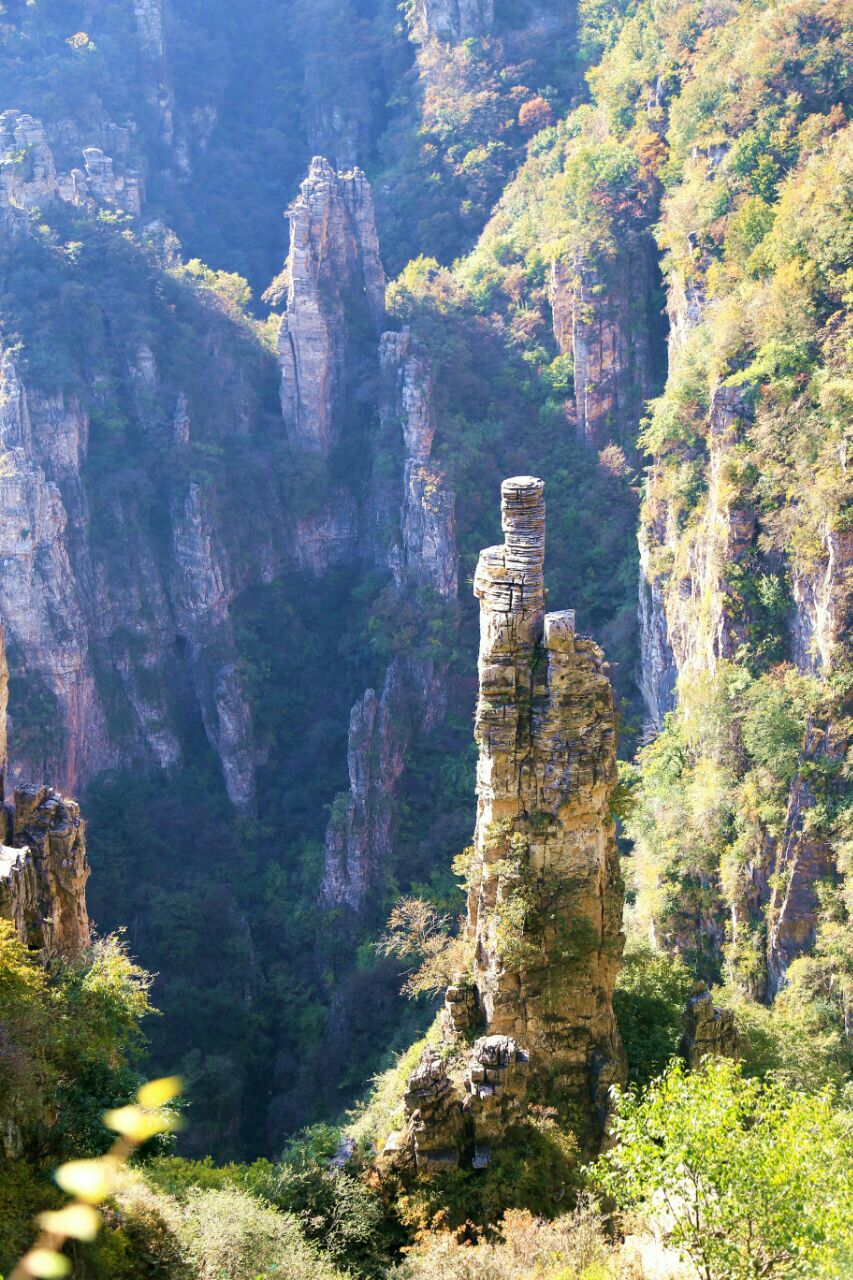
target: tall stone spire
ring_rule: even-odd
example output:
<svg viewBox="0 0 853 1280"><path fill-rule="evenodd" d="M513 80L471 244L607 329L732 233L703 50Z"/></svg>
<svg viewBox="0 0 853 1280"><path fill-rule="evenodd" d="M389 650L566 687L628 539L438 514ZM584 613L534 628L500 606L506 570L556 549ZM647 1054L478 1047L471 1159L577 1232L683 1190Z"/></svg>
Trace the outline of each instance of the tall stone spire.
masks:
<svg viewBox="0 0 853 1280"><path fill-rule="evenodd" d="M474 981L487 1033L511 1037L530 1056L530 1076L545 1073L567 1097L605 1109L607 1087L624 1074L623 1052L612 1008L612 993L621 958L623 893L610 802L617 781L615 715L612 691L601 650L592 640L576 635L573 610L545 613L543 580L545 511L542 480L517 476L502 483L503 545L482 552L473 586L481 604L480 685L475 734L479 746L478 811L468 902L468 932L474 944Z"/></svg>
<svg viewBox="0 0 853 1280"><path fill-rule="evenodd" d="M475 734L479 746L477 821L468 877L467 930L472 952L471 972L447 990L445 1028L452 1038L479 1028L463 1082L454 1085L441 1055L428 1052L408 1084L406 1133L394 1136L392 1151L412 1151L419 1169L470 1161L477 1167L488 1161L488 1150L527 1118L529 1104L553 1106L588 1151L598 1145L606 1120L608 1088L625 1079L625 1058L612 1007L612 993L621 960L623 890L610 805L617 778L614 700L601 649L590 639L576 635L573 611L546 613L543 576L545 529L544 484L533 477L515 477L502 483L503 545L482 551L473 585L480 602L479 694Z"/></svg>

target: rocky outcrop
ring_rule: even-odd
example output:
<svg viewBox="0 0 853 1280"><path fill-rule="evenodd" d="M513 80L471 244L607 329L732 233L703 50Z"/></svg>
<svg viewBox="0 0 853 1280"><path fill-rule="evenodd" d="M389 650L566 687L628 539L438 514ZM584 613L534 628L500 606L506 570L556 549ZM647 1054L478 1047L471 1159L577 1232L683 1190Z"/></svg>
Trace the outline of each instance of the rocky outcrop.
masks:
<svg viewBox="0 0 853 1280"><path fill-rule="evenodd" d="M380 339L380 364L383 380L381 411L382 442L398 452L401 433L404 454L402 510L396 476L387 487L375 478L373 510L377 526L375 555L379 563L386 562L391 569L398 587L429 587L447 600L457 595L458 563L455 529L455 494L450 490L444 472L431 461L431 451L436 428L432 404L432 376L426 360L413 350L410 332L385 332Z"/></svg>
<svg viewBox="0 0 853 1280"><path fill-rule="evenodd" d="M756 514L731 483L730 460L740 441L750 414L746 399L737 388L722 386L714 391L708 419L707 487L701 520L693 521L689 531L682 535L676 515L658 495L659 480L653 464L651 468L640 536L642 581L640 601L641 645L645 661L642 684L650 719L659 724L662 713L674 706L672 690L677 675L712 672L721 658L732 658L747 639L748 621L735 584L737 571L754 550L757 528Z"/></svg>
<svg viewBox="0 0 853 1280"><path fill-rule="evenodd" d="M5 804L3 780L6 773L6 701L8 673L3 644L3 631L0 627L0 917L12 920L21 943L33 949L45 948L68 955L76 955L89 943L90 929L84 892L90 869L86 856L85 830L77 804L41 784L16 788L12 805Z"/></svg>
<svg viewBox="0 0 853 1280"><path fill-rule="evenodd" d="M27 226L27 213L58 200L77 206L91 204L117 207L136 217L141 211L144 195L142 177L134 171L116 172L113 159L97 146L85 146L80 150L84 167L74 167L67 173L59 172L43 124L28 114L15 110L6 110L0 116L0 225L12 230Z"/></svg>
<svg viewBox="0 0 853 1280"><path fill-rule="evenodd" d="M494 21L494 0L418 0L417 17L418 26L427 34L442 41L455 43L472 37L489 35Z"/></svg>
<svg viewBox="0 0 853 1280"><path fill-rule="evenodd" d="M740 662L755 646L763 624L754 586L767 574L791 585L786 634L773 636L801 671L823 678L845 666L853 596L853 535L827 515L817 545L807 558L791 556L771 528L775 514L756 511L750 483L744 481L744 465L749 458L755 397L750 386L722 384L712 390L704 432L683 449L684 473L692 468L695 488L689 518L685 518L683 494L673 490L673 469L657 459L649 469L640 534L641 683L650 734L660 729L665 712L675 709L677 687L712 674L721 660ZM830 835L812 820L817 801L814 775L843 756L845 745L840 726L809 722L795 776L788 791L785 819L771 832L756 818L752 848L738 850L737 869L722 877L705 874L698 899L682 914L675 910L663 940L680 951L704 954L708 974L719 971L724 953L732 977L753 999L772 1000L784 985L790 963L813 948L818 929L820 882L836 882L838 872ZM706 306L701 275L686 281L675 271L669 280L670 366L676 375L687 343ZM839 482L843 488L845 458L841 453Z"/></svg>
<svg viewBox="0 0 853 1280"><path fill-rule="evenodd" d="M768 917L768 940L767 953L768 993L772 999L785 984L787 969L793 961L813 948L816 935L820 908L819 894L822 883L835 881L838 874L834 848L827 834L821 835L812 830L808 818L817 798L812 778L815 767L828 760L843 758L847 745L843 728L834 729L830 723L810 722L807 726L803 748L789 796L784 831L774 850Z"/></svg>
<svg viewBox="0 0 853 1280"><path fill-rule="evenodd" d="M624 1079L626 1065L612 1006L612 991L621 960L623 895L610 802L616 780L614 702L600 648L575 632L573 612L544 613L544 505L542 480L518 476L502 484L503 545L482 551L473 586L481 604L480 687L475 731L480 750L477 778L478 813L469 879L467 929L473 956L472 976L450 988L445 1025L451 1036L478 1015L484 1034L476 1042L456 1097L466 1126L454 1158L488 1163L489 1151L524 1116L527 1105L547 1100L572 1121L589 1148L601 1138L609 1086ZM423 1108L417 1126L410 1116L410 1150L431 1152L435 1143L423 1129Z"/></svg>
<svg viewBox="0 0 853 1280"><path fill-rule="evenodd" d="M611 441L632 446L646 399L652 394L652 342L648 300L652 290L652 244L646 237L634 237L625 242L616 258L600 267L579 258L572 261L556 260L551 267L549 290L554 334L561 354L572 353L574 368L574 396L578 434L599 449Z"/></svg>
<svg viewBox="0 0 853 1280"><path fill-rule="evenodd" d="M167 146L172 146L175 140L174 117L174 94L168 62L164 25L164 0L134 0L133 6L144 76L146 100L155 113L159 121L161 138ZM180 166L186 170L189 166L188 159Z"/></svg>
<svg viewBox="0 0 853 1280"><path fill-rule="evenodd" d="M76 791L103 770L117 765L173 769L184 757L186 727L197 713L221 762L228 795L237 807L248 810L253 802L255 757L249 708L242 689L230 611L234 600L250 581L267 580L286 559L295 560L287 520L270 485L256 519L237 523L224 516L221 493L194 482L173 484L169 503L158 509L159 528L138 510L136 495L112 482L97 495L99 516L95 518L85 470L90 448L90 410L102 412L97 383L89 396L27 389L10 354L0 364L0 438L4 461L0 477L0 601L19 688L11 708L15 783L51 776L62 790ZM127 384L138 393L154 448L158 448L160 380L152 350L135 346ZM190 406L186 396L178 397L180 443L190 443ZM227 404L239 391L227 360L219 360Z"/></svg>
<svg viewBox="0 0 853 1280"><path fill-rule="evenodd" d="M802 670L818 673L829 671L842 660L841 646L848 645L853 614L853 530L837 529L828 524L823 531L822 557L810 572L795 571L792 576L792 594L795 606L791 622L792 656Z"/></svg>
<svg viewBox="0 0 853 1280"><path fill-rule="evenodd" d="M278 333L282 411L290 438L301 447L326 455L341 436L348 407L348 380L352 371L347 354L352 351L351 331L372 327L378 336L384 314L385 277L379 255L372 195L366 178L359 169L339 175L323 157L315 157L298 196L288 211L290 226L287 307Z"/></svg>
<svg viewBox="0 0 853 1280"><path fill-rule="evenodd" d="M651 568L648 538L641 528L639 539L640 571L638 583L639 599L640 649L639 684L646 712L646 737L652 736L662 728L665 715L675 709L676 701L677 667L669 640L664 594Z"/></svg>
<svg viewBox="0 0 853 1280"><path fill-rule="evenodd" d="M711 994L704 983L698 983L693 995L689 999L682 1018L683 1031L679 1052L691 1070L697 1068L706 1056L737 1058L740 1054L734 1014L732 1010L715 1008Z"/></svg>
<svg viewBox="0 0 853 1280"><path fill-rule="evenodd" d="M21 381L14 360L7 354L0 364L0 447L3 453L0 487L0 590L7 643L21 658L16 671L31 670L57 711L45 748L35 759L18 753L14 776L32 779L49 774L65 789L74 790L81 779L112 763L104 712L96 686L89 648L89 631L81 598L80 583L71 562L70 547L74 531L60 484L68 484L69 502L80 503L75 514L82 524L87 516L80 483L80 469L88 441L88 417L80 401L59 395L30 398ZM86 557L80 567L87 588L93 588L91 565ZM13 730L20 710L12 706Z"/></svg>
<svg viewBox="0 0 853 1280"><path fill-rule="evenodd" d="M348 739L349 790L337 798L327 830L321 900L328 907L347 907L359 913L392 857L395 792L406 761L406 752L416 732L429 732L445 709L441 677L431 662L400 658L389 664L380 696L370 687L351 710Z"/></svg>

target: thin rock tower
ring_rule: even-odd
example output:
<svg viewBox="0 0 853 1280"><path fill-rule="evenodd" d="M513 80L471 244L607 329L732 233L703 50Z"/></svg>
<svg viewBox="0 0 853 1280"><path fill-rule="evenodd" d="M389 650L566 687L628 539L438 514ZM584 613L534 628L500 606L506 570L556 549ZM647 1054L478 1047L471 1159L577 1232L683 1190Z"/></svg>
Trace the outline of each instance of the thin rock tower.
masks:
<svg viewBox="0 0 853 1280"><path fill-rule="evenodd" d="M477 820L468 881L467 929L473 955L471 974L447 990L445 1024L449 1036L458 1038L479 1028L462 1082L455 1084L441 1054L428 1052L411 1078L406 1098L407 1130L391 1145L412 1150L419 1168L462 1163L487 1164L491 1147L528 1116L530 1105L551 1106L574 1127L584 1148L594 1148L605 1128L609 1086L625 1079L625 1060L611 999L621 960L623 891L610 804L617 781L615 707L602 650L591 639L576 635L573 610L545 613L544 568L545 520L544 483L522 475L502 483L503 545L482 551L473 586L480 603L479 693L475 734L479 746Z"/></svg>

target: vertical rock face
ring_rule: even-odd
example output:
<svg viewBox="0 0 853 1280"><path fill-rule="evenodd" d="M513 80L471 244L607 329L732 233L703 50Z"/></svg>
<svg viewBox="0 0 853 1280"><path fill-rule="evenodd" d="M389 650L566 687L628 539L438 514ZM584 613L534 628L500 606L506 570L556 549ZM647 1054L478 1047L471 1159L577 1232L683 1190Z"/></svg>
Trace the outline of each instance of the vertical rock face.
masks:
<svg viewBox="0 0 853 1280"><path fill-rule="evenodd" d="M159 117L162 140L170 147L174 141L174 92L169 71L164 26L164 0L134 0L134 13L145 78L146 99Z"/></svg>
<svg viewBox="0 0 853 1280"><path fill-rule="evenodd" d="M614 699L599 646L575 633L573 611L544 614L544 506L542 481L522 476L502 484L502 509L505 544L482 552L474 583L481 604L480 689L475 728L479 746L478 803L473 876L468 905L468 929L475 946L474 977L488 1033L512 1037L531 1056L531 1070L546 1070L564 1090L604 1106L606 1088L623 1072L623 1054L610 1000L624 944L621 929L623 893L609 804L616 782ZM522 940L513 938L522 917Z"/></svg>
<svg viewBox="0 0 853 1280"><path fill-rule="evenodd" d="M432 663L411 659L395 659L387 668L381 696L371 687L351 710L348 738L349 791L338 798L327 830L321 899L326 907L346 907L357 913L363 910L371 889L375 887L392 856L395 790L405 765L407 747L416 733L431 729L445 709L441 680Z"/></svg>
<svg viewBox="0 0 853 1280"><path fill-rule="evenodd" d="M593 1148L602 1134L610 1085L625 1079L625 1058L612 1006L612 992L621 960L623 890L609 805L616 782L615 704L600 648L576 633L573 611L545 613L543 580L545 517L542 480L517 476L502 484L503 545L482 551L473 586L481 604L480 684L475 733L479 745L477 822L469 876L467 932L473 951L473 973L447 990L445 1029L452 1037L480 1026L463 1081L450 1090L442 1064L427 1056L412 1077L406 1100L408 1130L392 1139L388 1153L413 1155L419 1170L466 1161L483 1168L509 1128L523 1120L529 1104L547 1104L572 1121L583 1144Z"/></svg>
<svg viewBox="0 0 853 1280"><path fill-rule="evenodd" d="M784 832L774 851L768 918L767 983L769 996L774 997L784 985L786 972L792 961L812 948L815 940L820 905L818 893L822 882L833 880L837 875L834 852L829 840L815 835L808 827L808 814L817 799L809 776L816 763L843 756L847 745L842 735L826 723L809 723L797 772L790 790Z"/></svg>
<svg viewBox="0 0 853 1280"><path fill-rule="evenodd" d="M428 34L446 42L456 42L477 36L487 35L491 30L494 19L494 0L419 0L418 15L420 24Z"/></svg>
<svg viewBox="0 0 853 1280"><path fill-rule="evenodd" d="M701 478L701 492L687 521L664 468L656 462L649 468L640 535L640 611L642 658L641 685L651 730L659 729L665 712L675 709L677 682L713 673L720 660L739 661L756 619L744 587L765 569L790 582L791 602L786 619L791 659L799 670L822 678L846 666L853 596L853 534L827 519L806 566L777 546L771 560L763 560L768 534L767 516L753 509L750 488L739 483L743 458L748 457L753 415L753 388L722 384L712 390L702 444L696 441L691 461ZM839 876L831 842L809 816L819 798L810 781L816 769L840 760L846 747L840 727L815 721L807 725L781 831L760 830L738 874L723 887L718 877L704 885L703 906L677 915L674 929L664 937L677 950L698 950L720 966L727 937L733 951L761 957L735 970L737 982L755 998L772 1000L784 985L789 964L813 948L820 911L818 886ZM688 340L707 308L702 274L687 282L675 271L668 280L669 356L671 373L677 373Z"/></svg>
<svg viewBox="0 0 853 1280"><path fill-rule="evenodd" d="M379 452L403 453L402 475L386 476L378 466L374 475L369 514L369 551L379 570L390 569L400 595L412 589L431 588L446 602L456 599L458 563L455 535L455 499L443 473L429 461L435 429L432 407L432 385L427 365L412 351L409 332L383 334L379 343L383 386L380 414ZM409 656L396 658L387 667L381 693L369 688L351 711L348 742L349 793L339 798L327 829L322 900L328 907L343 906L360 913L392 856L395 795L410 744L418 734L430 731L445 715L444 667L429 658Z"/></svg>
<svg viewBox="0 0 853 1280"><path fill-rule="evenodd" d="M27 666L35 669L57 706L58 722L53 727L54 744L46 756L29 762L36 777L46 768L63 788L74 789L80 776L107 766L111 760L104 715L95 685L88 645L88 632L80 595L80 583L71 563L69 517L60 484L71 473L79 480L79 467L86 448L88 422L82 406L76 400L38 398L32 407L12 359L5 356L0 364L0 443L5 457L0 480L0 589L7 639L25 656ZM80 497L79 486L71 481L69 503ZM81 568L91 589L90 564ZM82 503L76 515L87 518Z"/></svg>
<svg viewBox="0 0 853 1280"><path fill-rule="evenodd" d="M402 510L396 478L387 495L377 491L374 503L376 517L386 525L378 534L376 558L389 564L398 586L430 587L447 600L457 595L458 563L455 529L455 494L449 489L445 474L430 459L436 429L432 404L432 377L426 361L413 350L409 331L383 333L380 342L380 365L383 377L381 420L382 440L398 450L401 432L404 452Z"/></svg>
<svg viewBox="0 0 853 1280"><path fill-rule="evenodd" d="M77 954L89 942L90 932L84 891L89 872L85 846L85 830L77 804L41 784L16 788L13 806L5 805L3 783L6 771L6 711L8 676L2 632L0 627L0 917L12 920L21 941L30 948L47 948L70 955Z"/></svg>
<svg viewBox="0 0 853 1280"><path fill-rule="evenodd" d="M561 352L573 355L575 409L578 432L597 448L611 441L633 442L633 436L651 390L651 351L646 309L651 287L651 245L644 239L638 239L625 246L619 257L604 271L583 260L553 262L549 287L554 334Z"/></svg>
<svg viewBox="0 0 853 1280"><path fill-rule="evenodd" d="M732 657L746 639L746 621L731 582L741 564L754 548L757 529L755 512L731 495L727 474L728 462L741 440L748 413L745 400L736 388L720 387L714 392L708 419L708 489L702 518L683 536L672 513L658 497L655 467L651 468L640 537L642 582L640 601L641 640L644 663L642 684L650 719L659 725L663 712L673 708L675 675L713 671L719 659ZM665 576L656 570L662 562L666 568Z"/></svg>
<svg viewBox="0 0 853 1280"><path fill-rule="evenodd" d="M339 440L347 410L347 359L351 324L370 325L378 335L384 313L385 276L379 256L372 196L367 179L359 169L339 175L323 157L315 157L297 198L289 210L290 229L289 282L286 311L279 330L278 347L282 375L281 390L282 411L291 439L302 447L325 455Z"/></svg>
<svg viewBox="0 0 853 1280"><path fill-rule="evenodd" d="M794 573L792 583L792 592L796 608L792 620L792 646L794 659L802 670L826 673L838 662L842 645L849 640L851 620L853 613L853 530L831 528L828 524L823 533L823 558L811 574Z"/></svg>
<svg viewBox="0 0 853 1280"><path fill-rule="evenodd" d="M689 999L682 1018L683 1032L679 1052L691 1069L697 1068L705 1056L739 1058L739 1046L734 1014L732 1010L715 1008L711 995L704 983L698 983L693 995Z"/></svg>

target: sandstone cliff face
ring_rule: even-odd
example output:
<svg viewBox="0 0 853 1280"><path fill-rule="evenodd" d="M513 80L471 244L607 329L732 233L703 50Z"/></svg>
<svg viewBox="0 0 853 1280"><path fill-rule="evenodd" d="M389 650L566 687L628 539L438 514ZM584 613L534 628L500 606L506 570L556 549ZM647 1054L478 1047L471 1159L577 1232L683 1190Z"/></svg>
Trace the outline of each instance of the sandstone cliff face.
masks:
<svg viewBox="0 0 853 1280"><path fill-rule="evenodd" d="M651 336L647 313L648 300L652 290L652 243L646 236L634 236L621 248L618 257L601 268L579 258L570 263L559 259L552 264L549 287L554 335L561 353L572 353L574 364L574 392L577 429L584 438L599 449L611 441L633 444L634 435L652 386Z"/></svg>
<svg viewBox="0 0 853 1280"><path fill-rule="evenodd" d="M473 975L448 989L445 1022L450 1037L479 1026L484 1033L474 1043L463 1081L452 1084L443 1063L430 1054L412 1076L406 1101L408 1129L392 1139L388 1154L412 1153L420 1170L469 1160L481 1168L509 1128L524 1118L529 1103L549 1103L565 1116L571 1111L583 1142L595 1146L605 1121L609 1086L625 1078L624 1054L612 1007L612 992L621 959L623 891L609 806L616 780L614 703L600 648L575 633L573 611L544 613L544 485L532 477L515 477L502 484L503 545L482 551L474 587L481 604L480 685L475 734L480 749L477 778L478 812L469 882L467 931L473 952Z"/></svg>
<svg viewBox="0 0 853 1280"><path fill-rule="evenodd" d="M12 805L5 804L3 782L6 771L6 709L8 677L2 631L0 627L0 917L12 920L21 943L33 949L44 948L67 955L76 955L89 943L90 931L84 890L90 871L86 856L85 830L77 804L41 784L17 787Z"/></svg>
<svg viewBox="0 0 853 1280"><path fill-rule="evenodd" d="M372 198L368 182L360 169L339 175L323 157L315 157L297 198L289 209L290 231L287 308L279 329L278 348L282 374L281 393L282 410L290 437L300 446L325 455L338 442L348 408L348 351L352 347L350 332L355 325L372 325L378 335L384 313L385 278L379 255Z"/></svg>
<svg viewBox="0 0 853 1280"><path fill-rule="evenodd" d="M756 544L757 525L755 513L740 501L727 476L727 462L739 443L749 414L744 400L734 388L720 387L714 392L708 419L707 493L701 520L682 536L675 515L658 496L656 472L652 467L641 535L642 561L646 577L641 614L644 659L649 659L644 675L648 693L648 710L655 719L660 708L670 709L672 673L671 651L678 674L712 672L720 658L732 658L746 638L746 621L729 579ZM668 566L665 578L655 576L654 564L662 561Z"/></svg>
<svg viewBox="0 0 853 1280"><path fill-rule="evenodd" d="M78 574L71 564L70 543L74 532L84 535L87 510L80 480L80 466L86 450L88 418L80 402L60 396L36 397L32 406L12 358L5 355L0 366L0 440L4 461L0 482L0 598L7 639L17 663L38 674L57 704L59 722L51 727L56 740L38 760L17 756L13 777L40 777L46 770L65 788L74 789L80 779L112 763L105 718L92 671L84 598L94 587L91 563L84 553ZM60 484L67 483L77 529L69 529L69 516Z"/></svg>
<svg viewBox="0 0 853 1280"><path fill-rule="evenodd" d="M102 480L95 520L87 475L90 412L102 412L98 382L79 395L26 389L13 358L7 355L0 371L0 438L4 452L0 530L0 604L17 678L56 708L50 731L37 742L21 739L26 708L13 700L14 780L34 780L48 773L63 789L76 790L105 768L125 764L171 768L183 759L186 719L197 706L209 740L221 760L228 796L240 809L252 806L254 791L254 757L250 713L237 673L238 654L229 612L236 595L252 582L266 580L284 563L293 562L298 531L289 523L272 480L260 483L258 509L239 523L232 520L221 488L174 480L168 500L165 544L148 508L118 480ZM161 438L161 407L170 395L161 382L152 350L136 346L126 375L130 394L140 396L138 415L156 451ZM249 394L243 396L231 357L222 355L216 366L225 386L223 417L239 402L249 418L258 411ZM188 444L191 430L187 399L178 395L182 436ZM224 431L242 430L236 413Z"/></svg>

